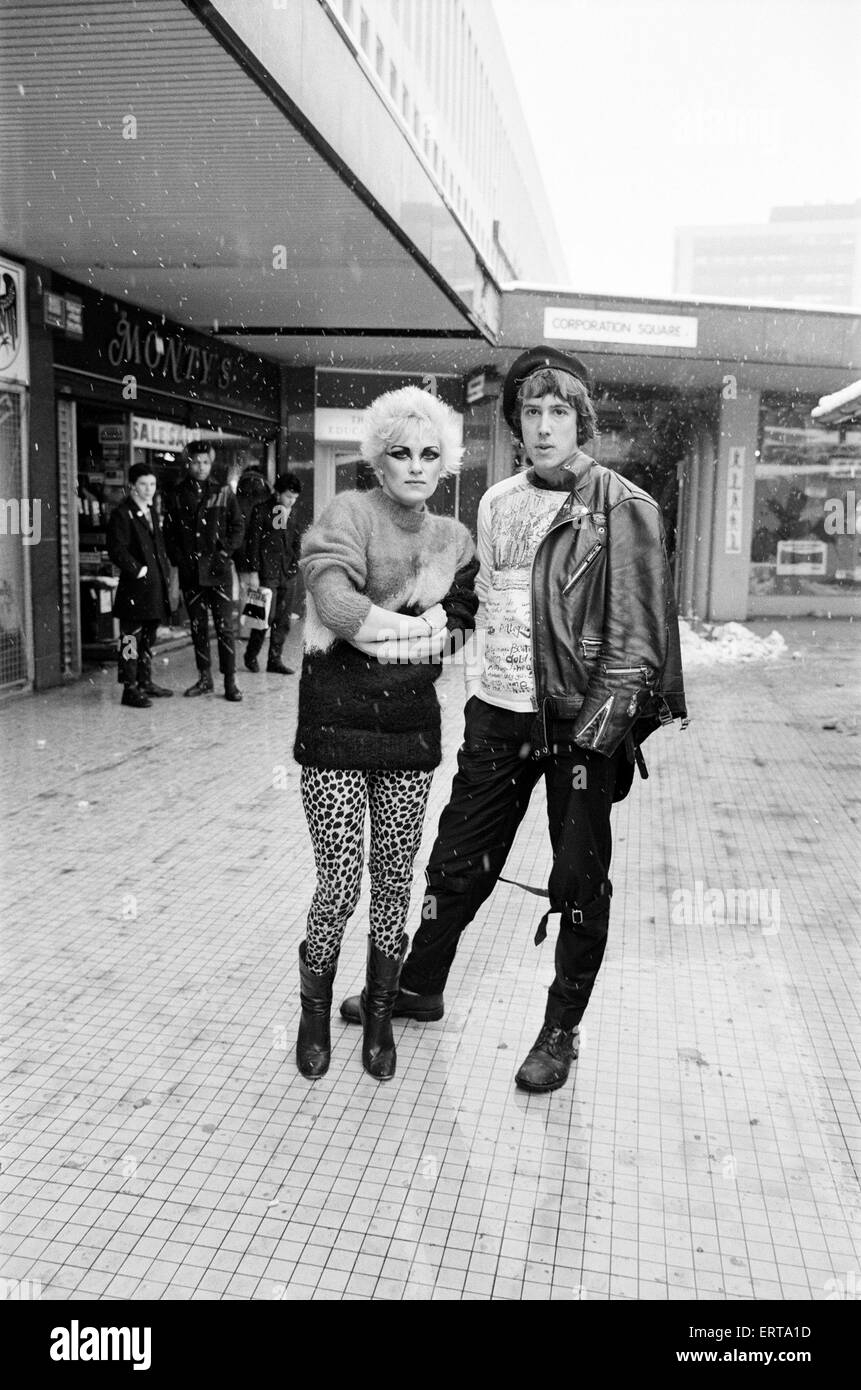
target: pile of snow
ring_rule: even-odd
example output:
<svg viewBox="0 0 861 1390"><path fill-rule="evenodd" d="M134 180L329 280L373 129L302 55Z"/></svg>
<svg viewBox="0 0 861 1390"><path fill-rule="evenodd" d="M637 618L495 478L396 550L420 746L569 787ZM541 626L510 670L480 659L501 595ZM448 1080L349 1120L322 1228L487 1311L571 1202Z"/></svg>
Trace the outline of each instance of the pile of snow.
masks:
<svg viewBox="0 0 861 1390"><path fill-rule="evenodd" d="M732 622L705 626L702 632L695 632L688 622L681 620L679 624L683 667L701 666L774 659L786 653L787 647L784 639L775 629L764 639L740 623Z"/></svg>

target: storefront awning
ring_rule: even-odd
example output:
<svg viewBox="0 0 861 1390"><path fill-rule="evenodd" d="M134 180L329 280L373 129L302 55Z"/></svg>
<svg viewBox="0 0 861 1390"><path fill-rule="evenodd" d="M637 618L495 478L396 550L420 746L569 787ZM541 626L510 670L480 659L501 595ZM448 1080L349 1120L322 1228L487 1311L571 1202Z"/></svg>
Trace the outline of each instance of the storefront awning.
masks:
<svg viewBox="0 0 861 1390"><path fill-rule="evenodd" d="M811 413L812 417L818 424L832 426L855 420L861 420L861 379L839 391L822 397Z"/></svg>
<svg viewBox="0 0 861 1390"><path fill-rule="evenodd" d="M0 0L3 47L0 96L0 248L204 331L253 336L267 354L292 361L291 340L310 336L410 334L487 342L471 303L477 265L440 206L421 209L428 253L371 197L251 56L229 47L223 29L203 21L213 10L175 0L79 0L73 5L34 0L26 5Z"/></svg>

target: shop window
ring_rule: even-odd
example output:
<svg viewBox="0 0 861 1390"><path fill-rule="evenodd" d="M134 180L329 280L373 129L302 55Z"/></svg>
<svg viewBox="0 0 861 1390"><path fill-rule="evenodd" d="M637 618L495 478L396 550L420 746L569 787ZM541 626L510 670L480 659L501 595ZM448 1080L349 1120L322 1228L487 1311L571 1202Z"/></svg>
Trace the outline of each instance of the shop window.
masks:
<svg viewBox="0 0 861 1390"><path fill-rule="evenodd" d="M598 439L584 446L601 464L614 470L654 498L661 508L670 563L675 564L680 489L705 434L714 437L716 429L713 403L708 398L671 393L647 388L639 391L621 390L614 387L597 394L595 400L599 430Z"/></svg>
<svg viewBox="0 0 861 1390"><path fill-rule="evenodd" d="M861 586L861 449L861 427L830 431L814 425L809 414L817 398L762 396L756 470L749 589L753 595L824 595L854 590Z"/></svg>

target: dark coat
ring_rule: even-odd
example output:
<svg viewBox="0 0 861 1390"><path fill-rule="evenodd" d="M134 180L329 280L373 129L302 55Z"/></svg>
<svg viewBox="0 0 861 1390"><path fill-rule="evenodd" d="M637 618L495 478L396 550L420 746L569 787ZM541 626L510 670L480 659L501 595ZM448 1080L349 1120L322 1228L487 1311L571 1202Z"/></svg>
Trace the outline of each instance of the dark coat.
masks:
<svg viewBox="0 0 861 1390"><path fill-rule="evenodd" d="M536 700L548 743L559 740L566 728L578 745L610 757L629 736L635 746L662 724L686 717L676 602L659 507L652 497L581 452L571 491L536 550L532 565L533 643Z"/></svg>
<svg viewBox="0 0 861 1390"><path fill-rule="evenodd" d="M297 574L301 548L301 538L295 515L295 508L286 518L280 503L275 499L258 504L252 512L245 548L249 571L257 573L263 586L276 588L288 584Z"/></svg>
<svg viewBox="0 0 861 1390"><path fill-rule="evenodd" d="M256 567L250 562L249 549L251 534L251 517L256 506L271 500L273 496L272 491L265 479L259 472L252 470L243 474L239 479L236 496L242 514L244 526L244 537L242 546L234 555L234 562L238 571L242 573L251 571Z"/></svg>
<svg viewBox="0 0 861 1390"><path fill-rule="evenodd" d="M168 587L169 565L159 520L154 510L150 510L153 526L151 531L142 511L132 497L127 497L114 508L107 523L107 547L111 560L121 571L114 603L113 615L124 622L144 621L167 622L169 617ZM141 580L136 577L143 566L147 566L147 573Z"/></svg>
<svg viewBox="0 0 861 1390"><path fill-rule="evenodd" d="M230 485L221 485L210 479L200 486L188 475L177 487L168 507L165 523L165 544L170 561L178 567L180 584L184 592L193 591L203 587L231 587L231 556L242 544L244 527L240 507Z"/></svg>

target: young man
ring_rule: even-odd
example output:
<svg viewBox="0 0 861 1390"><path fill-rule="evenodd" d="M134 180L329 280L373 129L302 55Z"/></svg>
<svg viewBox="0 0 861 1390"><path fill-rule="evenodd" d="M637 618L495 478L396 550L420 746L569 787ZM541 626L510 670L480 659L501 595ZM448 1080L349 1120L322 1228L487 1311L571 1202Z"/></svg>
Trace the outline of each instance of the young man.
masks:
<svg viewBox="0 0 861 1390"><path fill-rule="evenodd" d="M522 354L508 371L503 390L504 417L521 440L529 467L493 487L482 498L478 515L479 611L475 658L468 667L465 733L451 794L426 871L428 889L421 924L404 967L393 1015L430 1021L443 1015L443 992L461 934L496 885L538 779L545 778L552 862L548 885L549 907L538 928L536 944L544 939L549 913L561 915L543 1028L515 1078L521 1089L544 1092L563 1085L578 1050L578 1028L604 955L610 912L611 806L629 793L635 760L646 775L639 744L659 725L686 716L674 594L659 508L652 498L580 450L597 430L586 368L576 357L542 346ZM358 1000L343 1003L341 1016L356 1021Z"/></svg>
<svg viewBox="0 0 861 1390"><path fill-rule="evenodd" d="M269 651L266 669L268 673L291 675L294 671L285 665L281 658L285 640L290 628L290 616L300 553L300 536L296 520L291 515L301 489L301 482L295 474L286 471L275 479L275 498L259 503L252 512L244 549L244 557L250 573L245 577L250 587L265 587L273 590L269 618ZM258 659L266 636L265 630L256 628L250 631L244 658L245 668L255 673L259 671Z"/></svg>
<svg viewBox="0 0 861 1390"><path fill-rule="evenodd" d="M129 473L130 493L112 510L107 527L107 546L111 561L121 570L113 610L120 623L118 679L123 686L122 705L135 708L151 707L152 698L171 697L174 691L152 681L152 649L159 624L169 622L169 565L158 517L152 507L157 481L153 468L146 463L132 465Z"/></svg>
<svg viewBox="0 0 861 1390"><path fill-rule="evenodd" d="M237 703L243 698L235 683L235 649L231 557L242 543L243 526L240 508L232 488L209 479L215 452L208 443L198 440L186 445L188 474L177 487L167 513L165 524L165 541L170 560L179 569L179 582L190 621L199 679L183 693L191 697L210 693L214 688L212 676L208 616L211 610L217 639L220 670L224 680L225 699Z"/></svg>

